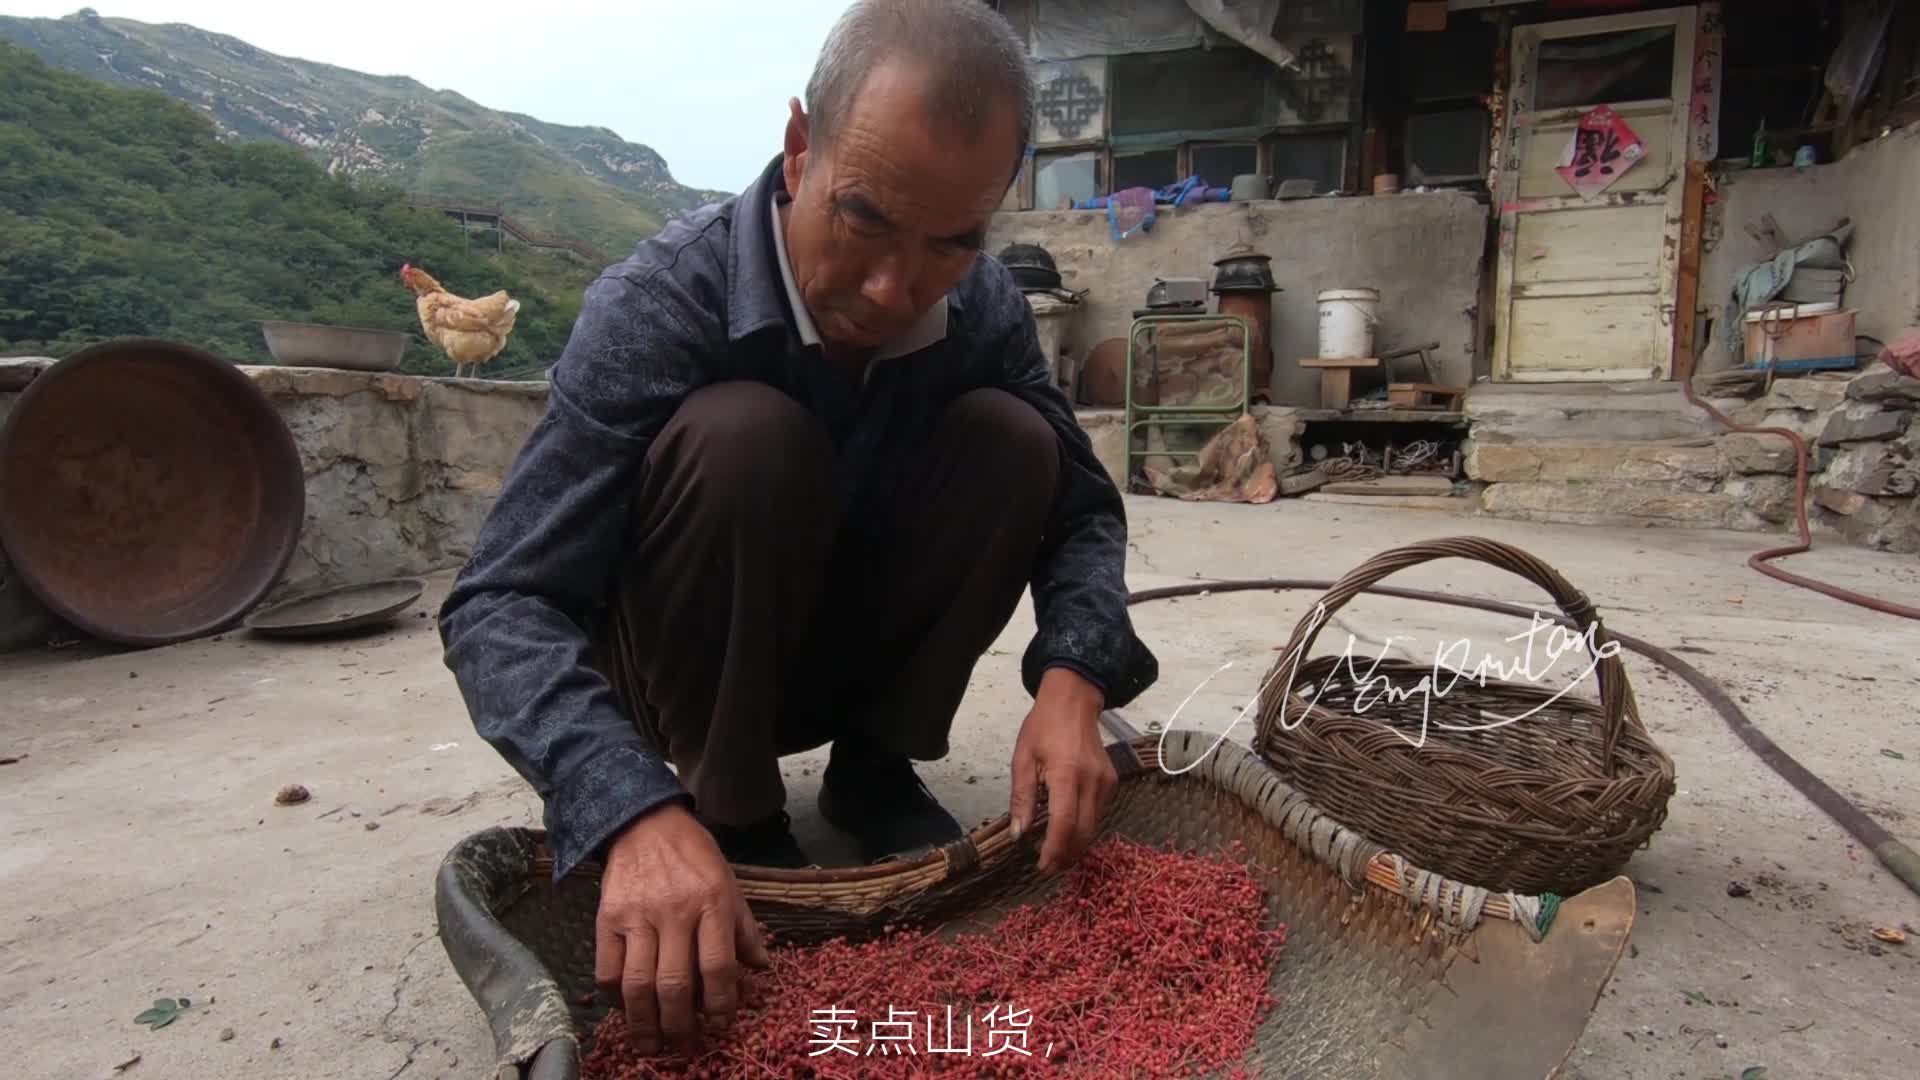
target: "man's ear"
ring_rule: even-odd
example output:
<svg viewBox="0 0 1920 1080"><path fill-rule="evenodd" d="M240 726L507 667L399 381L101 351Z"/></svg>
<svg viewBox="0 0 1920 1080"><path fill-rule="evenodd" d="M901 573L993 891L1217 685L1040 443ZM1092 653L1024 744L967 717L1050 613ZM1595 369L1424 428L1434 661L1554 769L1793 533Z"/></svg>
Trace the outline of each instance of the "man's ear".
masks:
<svg viewBox="0 0 1920 1080"><path fill-rule="evenodd" d="M790 114L785 130L783 172L786 189L790 195L797 194L810 150L810 123L799 99L791 98L789 102Z"/></svg>

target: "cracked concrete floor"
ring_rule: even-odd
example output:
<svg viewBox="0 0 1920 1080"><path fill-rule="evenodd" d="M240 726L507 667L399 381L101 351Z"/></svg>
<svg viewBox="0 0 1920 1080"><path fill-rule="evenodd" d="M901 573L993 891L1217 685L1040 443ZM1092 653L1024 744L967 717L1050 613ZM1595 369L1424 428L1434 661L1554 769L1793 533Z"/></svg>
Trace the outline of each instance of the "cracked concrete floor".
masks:
<svg viewBox="0 0 1920 1080"><path fill-rule="evenodd" d="M398 628L342 643L268 643L234 635L137 653L87 646L0 658L0 759L0 854L0 1036L13 1074L36 1078L481 1077L492 1059L486 1028L435 939L430 887L440 856L461 837L491 824L537 824L536 800L469 727L428 618L412 611ZM1866 935L1873 925L1920 924L1920 903L1813 807L1758 763L1680 681L1629 654L1629 670L1654 734L1676 759L1680 787L1667 826L1627 869L1643 887L1634 939L1567 1072L1586 1080L1734 1077L1762 1065L1770 1078L1911 1076L1920 944L1881 948ZM1909 843L1920 847L1920 734L1912 705L1920 675L1920 627L1784 587L1740 565L1763 538L1741 534L1538 526L1425 512L1292 502L1260 508L1132 499L1134 588L1206 577L1335 577L1378 549L1427 537L1472 532L1512 541L1557 565L1620 629L1674 647L1731 688L1766 731ZM1127 712L1136 725L1168 717L1197 685L1180 725L1226 730L1313 595L1231 594L1141 606L1136 620L1162 659L1162 681ZM1024 708L1014 669L1032 622L1024 609L979 669L949 758L926 772L964 820L987 819L1004 808L1004 756ZM1457 609L1364 598L1342 612L1334 633L1354 633L1363 659L1389 638L1417 656L1463 635L1497 652L1513 622ZM1920 562L1831 545L1792 562L1800 571L1911 602L1920 596ZM1533 602L1531 586L1480 565L1446 561L1396 576L1407 584ZM801 838L824 860L847 855L811 810L819 757L795 758L789 771ZM150 1032L131 1019L161 995L187 996L194 1005L171 1026ZM309 787L311 802L277 808L272 796L288 782ZM446 584L440 576L418 610L424 614ZM1729 897L1729 880L1748 884L1750 896Z"/></svg>

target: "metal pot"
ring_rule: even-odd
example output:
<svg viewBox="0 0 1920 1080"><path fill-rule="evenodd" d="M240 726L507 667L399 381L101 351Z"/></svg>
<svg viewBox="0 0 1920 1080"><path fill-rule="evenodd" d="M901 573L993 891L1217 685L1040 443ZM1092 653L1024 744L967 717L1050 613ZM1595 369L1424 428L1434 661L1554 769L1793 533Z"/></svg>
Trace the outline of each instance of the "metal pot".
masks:
<svg viewBox="0 0 1920 1080"><path fill-rule="evenodd" d="M1249 244L1239 244L1232 248L1220 259L1213 264L1217 268L1210 291L1216 294L1243 292L1271 293L1279 291L1272 274L1270 256L1255 251Z"/></svg>
<svg viewBox="0 0 1920 1080"><path fill-rule="evenodd" d="M1061 289L1062 279L1054 259L1048 251L1040 245L1023 243L1011 243L997 255L998 260L1009 269L1022 291L1043 291Z"/></svg>

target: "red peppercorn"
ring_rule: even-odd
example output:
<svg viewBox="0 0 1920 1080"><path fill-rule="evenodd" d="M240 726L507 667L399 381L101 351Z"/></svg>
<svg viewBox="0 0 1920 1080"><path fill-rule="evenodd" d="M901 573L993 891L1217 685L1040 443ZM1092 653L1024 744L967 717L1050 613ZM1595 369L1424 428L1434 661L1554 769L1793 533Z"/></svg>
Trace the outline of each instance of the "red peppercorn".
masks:
<svg viewBox="0 0 1920 1080"><path fill-rule="evenodd" d="M814 1080L1016 1076L1039 1070L1074 1078L1189 1075L1227 1068L1244 1058L1255 1031L1277 1002L1269 990L1271 971L1285 940L1285 927L1266 928L1266 900L1256 879L1234 858L1197 856L1111 838L1096 845L1047 903L1014 907L988 932L949 938L890 923L873 940L773 948L771 969L747 974L743 1013L732 1029L686 1054L643 1058L628 1045L621 1016L613 1013L599 1026L581 1080L650 1080L661 1077L800 1077ZM851 1055L831 1046L836 1033L855 1051ZM902 1036L902 1012L916 1025ZM951 1008L952 1039L944 1028ZM1242 1066L1228 1075L1251 1076Z"/></svg>

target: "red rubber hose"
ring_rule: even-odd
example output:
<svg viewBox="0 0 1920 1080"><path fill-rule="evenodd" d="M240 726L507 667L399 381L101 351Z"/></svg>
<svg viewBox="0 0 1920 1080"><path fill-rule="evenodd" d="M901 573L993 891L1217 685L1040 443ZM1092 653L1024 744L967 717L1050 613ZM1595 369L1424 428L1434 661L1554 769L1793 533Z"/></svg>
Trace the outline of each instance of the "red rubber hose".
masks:
<svg viewBox="0 0 1920 1080"><path fill-rule="evenodd" d="M1785 438L1793 445L1796 455L1795 514L1799 538L1797 543L1756 552L1748 558L1747 565L1758 572L1789 584L1812 590L1845 602L1880 612L1920 620L1920 608L1874 597L1800 575L1770 564L1771 560L1812 550L1812 540L1807 507L1810 455L1806 441L1799 433L1787 428L1742 425L1695 395L1691 378L1680 380L1683 393L1690 403L1704 410L1719 423L1734 432L1775 435Z"/></svg>

